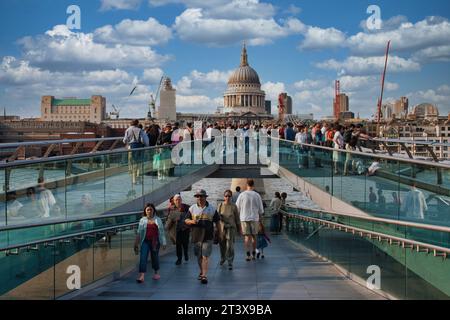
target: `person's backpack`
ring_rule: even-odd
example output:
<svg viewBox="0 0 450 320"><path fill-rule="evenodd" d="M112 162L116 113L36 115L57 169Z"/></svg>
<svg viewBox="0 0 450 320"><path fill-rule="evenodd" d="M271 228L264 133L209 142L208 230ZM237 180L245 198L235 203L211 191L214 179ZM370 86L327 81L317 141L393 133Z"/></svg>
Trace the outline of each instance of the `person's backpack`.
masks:
<svg viewBox="0 0 450 320"><path fill-rule="evenodd" d="M133 131L132 129L133 135L135 142L130 143L130 149L133 149L140 148L144 147L144 140L142 135L143 131L141 129L139 132L138 137L136 137L136 133L134 129Z"/></svg>

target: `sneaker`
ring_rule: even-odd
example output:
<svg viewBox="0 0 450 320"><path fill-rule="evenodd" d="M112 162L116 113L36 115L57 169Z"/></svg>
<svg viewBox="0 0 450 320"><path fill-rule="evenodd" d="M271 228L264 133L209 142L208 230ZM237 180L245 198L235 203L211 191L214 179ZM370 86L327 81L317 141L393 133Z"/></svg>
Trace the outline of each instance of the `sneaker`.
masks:
<svg viewBox="0 0 450 320"><path fill-rule="evenodd" d="M208 280L206 276L203 276L201 280L202 285L203 284L207 284L208 282Z"/></svg>
<svg viewBox="0 0 450 320"><path fill-rule="evenodd" d="M160 280L160 275L158 274L153 274L155 275L151 278L156 281L156 280Z"/></svg>
<svg viewBox="0 0 450 320"><path fill-rule="evenodd" d="M177 265L181 265L182 261L181 259L178 259L175 264Z"/></svg>

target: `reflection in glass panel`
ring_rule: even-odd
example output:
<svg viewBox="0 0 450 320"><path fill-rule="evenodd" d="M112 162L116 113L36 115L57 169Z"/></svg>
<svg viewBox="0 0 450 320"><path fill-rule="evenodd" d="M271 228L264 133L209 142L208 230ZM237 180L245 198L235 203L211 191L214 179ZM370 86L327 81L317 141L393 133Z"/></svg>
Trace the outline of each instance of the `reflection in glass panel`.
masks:
<svg viewBox="0 0 450 320"><path fill-rule="evenodd" d="M134 245L136 237L136 230L128 230L120 232L122 244L121 249L121 271L125 271L128 269L136 266L139 260L139 256L135 254L134 249Z"/></svg>
<svg viewBox="0 0 450 320"><path fill-rule="evenodd" d="M133 173L128 163L132 161L131 152L120 152L108 156L108 163L109 167L105 179L105 199L106 211L116 208L139 197L142 195L142 183L138 183L139 179L133 185Z"/></svg>
<svg viewBox="0 0 450 320"><path fill-rule="evenodd" d="M94 280L98 280L115 272L120 269L120 259L121 249L120 251L121 243L120 235L116 232L109 232L98 236L96 241L94 244Z"/></svg>
<svg viewBox="0 0 450 320"><path fill-rule="evenodd" d="M35 222L40 222L44 219L55 218L63 218L65 215L65 161L50 161L41 163L17 166L7 169L5 176L1 179L5 179L5 187L7 191L6 197L7 217L8 225Z"/></svg>
<svg viewBox="0 0 450 320"><path fill-rule="evenodd" d="M68 218L72 218L79 217L97 215L103 213L105 209L105 189L104 185L105 167L104 156L93 156L84 158L69 160L67 164L67 175L66 179L67 183L67 213Z"/></svg>
<svg viewBox="0 0 450 320"><path fill-rule="evenodd" d="M54 247L41 245L34 250L21 249L17 255L12 255L6 256L5 252L0 252L0 299L19 299L48 300L54 298L54 280L53 259Z"/></svg>

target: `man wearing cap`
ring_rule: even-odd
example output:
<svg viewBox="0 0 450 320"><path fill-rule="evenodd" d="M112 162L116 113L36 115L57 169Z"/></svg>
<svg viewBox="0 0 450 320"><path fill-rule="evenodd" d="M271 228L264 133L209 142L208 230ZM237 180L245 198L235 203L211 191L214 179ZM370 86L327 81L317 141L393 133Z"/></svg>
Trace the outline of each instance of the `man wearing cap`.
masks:
<svg viewBox="0 0 450 320"><path fill-rule="evenodd" d="M200 270L200 273L198 278L202 284L207 284L208 261L211 254L214 235L214 223L216 226L217 232L219 232L218 224L220 220L220 216L214 207L207 202L207 198L208 196L205 190L198 190L195 195L197 199L197 203L191 206L185 221L186 224L192 227L192 242L194 245L194 252L197 257Z"/></svg>

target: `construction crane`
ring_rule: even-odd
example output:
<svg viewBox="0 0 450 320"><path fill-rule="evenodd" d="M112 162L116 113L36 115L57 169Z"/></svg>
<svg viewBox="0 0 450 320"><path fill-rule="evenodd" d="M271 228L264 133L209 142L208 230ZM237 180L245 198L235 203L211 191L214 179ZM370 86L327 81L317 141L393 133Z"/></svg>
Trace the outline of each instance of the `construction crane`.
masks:
<svg viewBox="0 0 450 320"><path fill-rule="evenodd" d="M341 109L340 88L340 82L341 81L337 80L335 82L335 100L333 112L333 115L336 120L340 119L339 118L340 113Z"/></svg>
<svg viewBox="0 0 450 320"><path fill-rule="evenodd" d="M380 134L380 131L381 113L383 99L384 89L385 80L387 68L388 59L391 41L392 40L389 40L387 45L385 59L384 71L383 72L381 82L381 92L380 97L378 100L377 111L376 115L377 125L377 136L381 135Z"/></svg>
<svg viewBox="0 0 450 320"><path fill-rule="evenodd" d="M165 77L163 76L162 76L158 87L156 92L155 97L151 93L149 105L149 110L147 115L147 119L150 120L154 119L153 118L152 115L154 116L156 113L156 103L158 99L163 81Z"/></svg>
<svg viewBox="0 0 450 320"><path fill-rule="evenodd" d="M113 116L117 117L114 119L119 119L120 117L120 109L117 109L115 105L113 103L112 107L114 111L109 114L111 119L112 115Z"/></svg>

